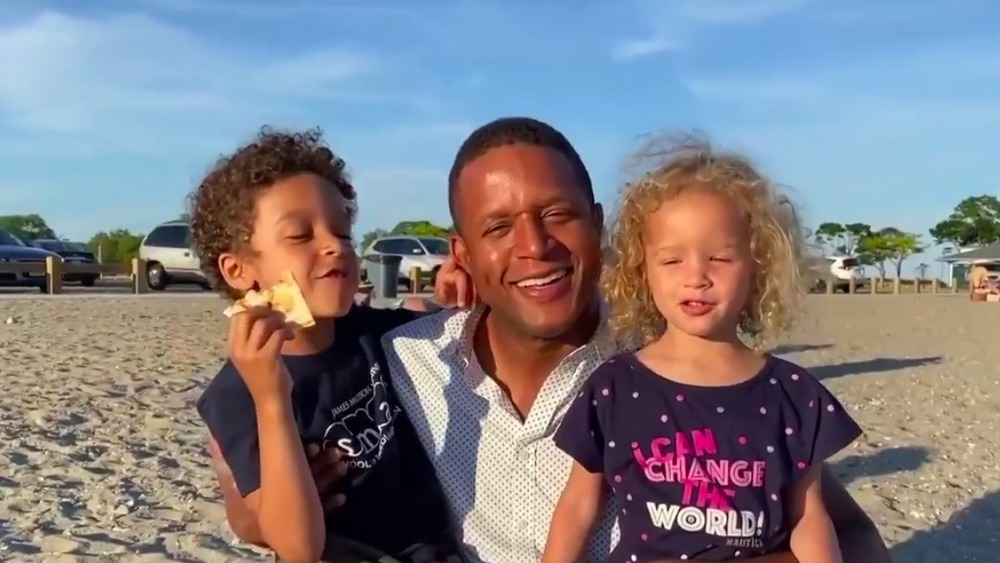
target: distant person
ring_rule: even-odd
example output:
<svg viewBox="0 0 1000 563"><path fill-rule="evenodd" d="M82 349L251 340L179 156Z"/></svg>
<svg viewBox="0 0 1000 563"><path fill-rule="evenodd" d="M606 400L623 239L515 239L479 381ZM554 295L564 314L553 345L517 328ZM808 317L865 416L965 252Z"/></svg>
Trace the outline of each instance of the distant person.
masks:
<svg viewBox="0 0 1000 563"><path fill-rule="evenodd" d="M248 290L272 287L287 270L293 273L317 322L306 330L286 325L281 314L265 307L233 315L228 347L230 357L196 403L211 435L218 474L231 524L240 535L267 545L284 561L372 561L387 554L402 562L445 561L455 550L445 502L432 467L388 384L380 338L387 331L415 318L418 314L407 310L378 310L353 304L358 283L358 261L352 243L355 191L340 159L325 146L318 131L290 133L264 129L253 141L218 161L191 196L191 219L194 247L216 289L229 299L241 298ZM340 507L325 514L321 491L329 508ZM322 476L315 483L312 469Z"/></svg>
<svg viewBox="0 0 1000 563"><path fill-rule="evenodd" d="M570 476L573 461L552 439L574 397L594 387L587 384L594 369L619 352L609 332L599 290L603 210L595 200L589 172L568 139L549 125L530 118L501 118L476 129L459 148L449 175L449 204L456 232L452 240L453 254L470 277L480 304L471 310L449 311L422 318L388 333L384 339L393 383L439 476L460 535L463 560L471 562L522 563L540 562L556 503ZM822 479L816 477L826 450L785 449L804 456L810 478L823 483L823 498L847 562L882 563L890 560L875 527L840 484L824 470ZM580 560L605 561L619 538L614 502L607 504ZM643 287L644 272L634 269L630 282L648 315L658 314ZM750 288L769 306L785 303L772 293L772 286ZM758 563L794 563L795 557L786 552L759 559ZM827 398L803 371L799 379L819 398ZM846 441L853 430L846 422L821 428L841 430ZM776 364L775 378L788 375L786 364ZM643 432L652 432L664 423L656 417ZM696 338L687 339L697 351L708 345ZM705 313L710 319L730 309L719 307ZM692 313L709 304L705 302L684 305ZM676 287L676 276L663 278L664 287ZM779 317L756 318L777 328ZM634 254L620 257L641 264L645 258ZM787 256L753 256L762 262ZM811 408L790 400L781 406ZM834 448L840 440L824 441L821 446ZM784 310L767 308L766 315L780 315ZM622 537L623 545L632 546L636 538ZM635 526L623 519L624 530L632 532ZM729 357L736 357L739 349L731 345ZM798 435L783 445L797 445ZM765 275L780 273L771 265ZM649 257L650 263L660 264L660 257ZM736 296L725 307L737 306ZM797 424L793 432L809 429ZM754 233L765 233L753 223ZM763 217L755 208L753 219Z"/></svg>
<svg viewBox="0 0 1000 563"><path fill-rule="evenodd" d="M843 560L821 490L823 461L852 443L862 432L840 404L805 368L753 349L744 340L774 337L787 328L796 312L801 283L798 267L804 245L800 226L790 203L740 155L715 153L708 144L696 141L663 148L650 170L627 185L611 239L614 261L605 272L604 289L610 305L610 327L620 341L640 345L640 350L616 356L597 368L580 390L555 436L555 444L575 460L554 514L543 562L573 563L578 560L608 491L620 507L621 540L611 555L612 561L725 561L750 559L791 550L799 562L839 563Z"/></svg>

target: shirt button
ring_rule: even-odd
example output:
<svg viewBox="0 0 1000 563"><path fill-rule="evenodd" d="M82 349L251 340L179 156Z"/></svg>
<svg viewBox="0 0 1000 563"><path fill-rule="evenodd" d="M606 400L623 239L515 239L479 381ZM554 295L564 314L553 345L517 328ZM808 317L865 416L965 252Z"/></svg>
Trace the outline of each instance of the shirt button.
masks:
<svg viewBox="0 0 1000 563"><path fill-rule="evenodd" d="M523 520L519 522L518 526L521 531L525 531L528 529L529 525L528 521Z"/></svg>
<svg viewBox="0 0 1000 563"><path fill-rule="evenodd" d="M526 461L530 460L531 456L531 455L530 451L526 450L522 450L519 455L520 460L525 461Z"/></svg>

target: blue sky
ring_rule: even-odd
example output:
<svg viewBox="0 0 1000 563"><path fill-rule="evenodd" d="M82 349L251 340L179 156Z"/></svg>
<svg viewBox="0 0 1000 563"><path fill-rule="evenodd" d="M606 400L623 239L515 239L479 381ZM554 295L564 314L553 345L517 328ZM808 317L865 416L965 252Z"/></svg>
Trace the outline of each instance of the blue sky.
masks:
<svg viewBox="0 0 1000 563"><path fill-rule="evenodd" d="M476 126L500 115L521 114L545 119L564 131L585 157L602 200L611 205L622 177L621 164L642 133L700 128L721 145L750 153L774 178L791 187L808 221L860 221L924 233L966 195L1000 192L1000 172L991 166L1000 148L1000 4L990 0L572 0L284 0L4 0L0 29L0 214L38 212L63 235L83 240L99 229L120 226L142 231L181 212L185 195L215 158L250 137L262 123L288 127L322 126L334 150L347 159L360 193L359 233L414 218L447 224L446 173L459 143Z"/></svg>

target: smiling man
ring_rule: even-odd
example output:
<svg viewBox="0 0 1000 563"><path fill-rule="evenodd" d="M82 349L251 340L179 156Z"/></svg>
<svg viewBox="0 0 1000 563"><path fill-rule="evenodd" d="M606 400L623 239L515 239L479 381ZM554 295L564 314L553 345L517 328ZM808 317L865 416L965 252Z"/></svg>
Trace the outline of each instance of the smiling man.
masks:
<svg viewBox="0 0 1000 563"><path fill-rule="evenodd" d="M384 339L393 384L435 466L446 493L467 561L526 563L540 560L554 507L571 469L571 459L555 447L552 438L569 404L593 369L616 351L603 326L597 283L601 269L602 208L595 200L588 171L568 140L547 124L528 118L501 118L474 131L459 150L449 177L449 205L457 232L452 241L453 254L470 275L482 304L473 310L450 311L418 320L389 333ZM847 562L875 563L890 561L876 529L839 483L830 476L824 495ZM604 561L617 538L613 506L608 506L588 549L588 561ZM789 553L754 561L776 563L796 561Z"/></svg>

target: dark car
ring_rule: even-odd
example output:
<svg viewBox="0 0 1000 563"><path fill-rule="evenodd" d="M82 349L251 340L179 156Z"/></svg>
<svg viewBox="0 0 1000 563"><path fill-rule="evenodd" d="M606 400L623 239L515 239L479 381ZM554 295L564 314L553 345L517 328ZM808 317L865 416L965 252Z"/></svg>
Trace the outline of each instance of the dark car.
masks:
<svg viewBox="0 0 1000 563"><path fill-rule="evenodd" d="M30 246L56 253L63 258L64 263L68 264L79 263L94 264L98 262L97 258L94 253L90 251L86 245L82 243L51 239L37 239L30 242ZM99 274L85 273L63 274L63 281L78 282L83 286L92 287L99 278Z"/></svg>
<svg viewBox="0 0 1000 563"><path fill-rule="evenodd" d="M11 263L45 263L47 256L59 256L52 252L39 248L29 246L12 234L0 228L0 264ZM42 291L46 291L46 278L44 273L36 273L32 274L0 272L0 286L31 287L37 287Z"/></svg>

